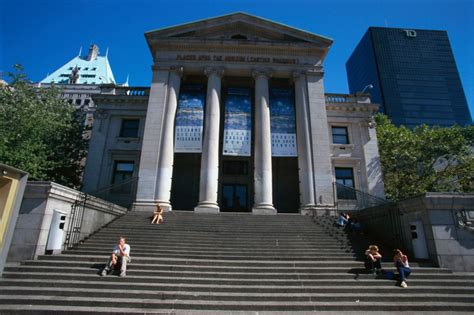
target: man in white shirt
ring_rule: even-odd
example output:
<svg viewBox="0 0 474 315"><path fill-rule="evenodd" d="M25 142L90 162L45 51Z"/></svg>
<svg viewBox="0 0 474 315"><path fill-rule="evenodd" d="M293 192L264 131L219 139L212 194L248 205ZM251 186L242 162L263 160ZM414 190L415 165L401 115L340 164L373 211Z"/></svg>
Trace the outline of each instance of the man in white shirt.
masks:
<svg viewBox="0 0 474 315"><path fill-rule="evenodd" d="M126 271L127 263L130 262L130 246L125 243L125 238L120 236L118 243L114 248L110 257L105 267L101 272L101 276L105 276L113 269L114 269L118 262L121 264L121 270L120 277L126 277Z"/></svg>

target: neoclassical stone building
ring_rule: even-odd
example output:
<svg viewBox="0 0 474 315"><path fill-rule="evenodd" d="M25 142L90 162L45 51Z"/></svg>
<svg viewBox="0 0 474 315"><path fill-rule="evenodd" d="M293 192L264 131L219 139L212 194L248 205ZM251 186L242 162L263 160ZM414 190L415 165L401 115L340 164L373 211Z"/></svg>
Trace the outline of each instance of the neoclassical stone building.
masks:
<svg viewBox="0 0 474 315"><path fill-rule="evenodd" d="M133 200L134 210L151 210L157 203L167 209L192 210L198 212L245 211L262 214L334 209L338 199L352 199L337 195L335 182L378 196L384 196L375 130L370 116L379 108L367 96L325 94L323 83L324 73L322 65L332 43L331 39L243 13L236 13L148 32L145 35L153 57L153 76L150 88L115 88L94 98L97 110L84 179L84 191L92 192L136 178L137 185L124 185L106 191L110 200Z"/></svg>

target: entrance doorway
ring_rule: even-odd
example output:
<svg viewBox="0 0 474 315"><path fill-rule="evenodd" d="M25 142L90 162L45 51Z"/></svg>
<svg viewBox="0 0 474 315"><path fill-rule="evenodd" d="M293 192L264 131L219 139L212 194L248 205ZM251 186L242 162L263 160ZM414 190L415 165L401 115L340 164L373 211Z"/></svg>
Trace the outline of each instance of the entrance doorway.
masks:
<svg viewBox="0 0 474 315"><path fill-rule="evenodd" d="M237 184L222 184L222 202L221 209L222 211L241 212L248 212L248 192L247 185Z"/></svg>
<svg viewBox="0 0 474 315"><path fill-rule="evenodd" d="M219 196L219 201L220 211L227 212L247 212L251 211L253 187L252 182L253 177L250 172L251 166L251 159L247 157L235 157L223 156L221 161L220 176L221 180Z"/></svg>

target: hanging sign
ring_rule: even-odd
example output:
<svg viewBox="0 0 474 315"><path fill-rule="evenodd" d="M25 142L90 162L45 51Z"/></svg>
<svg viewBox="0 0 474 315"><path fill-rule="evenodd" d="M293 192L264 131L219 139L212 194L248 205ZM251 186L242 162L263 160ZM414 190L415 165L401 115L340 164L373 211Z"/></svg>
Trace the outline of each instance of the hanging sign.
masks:
<svg viewBox="0 0 474 315"><path fill-rule="evenodd" d="M251 105L250 90L246 88L229 88L227 92L227 96L225 104L224 133L223 155L242 156L251 156Z"/></svg>
<svg viewBox="0 0 474 315"><path fill-rule="evenodd" d="M272 142L272 156L279 157L293 157L297 156L296 133L296 125L295 112L294 97L292 89L278 88L272 88L270 92L271 142Z"/></svg>
<svg viewBox="0 0 474 315"><path fill-rule="evenodd" d="M204 113L205 94L203 86L184 86L181 90L178 102L175 125L175 152L182 153L198 153L202 152L203 115Z"/></svg>

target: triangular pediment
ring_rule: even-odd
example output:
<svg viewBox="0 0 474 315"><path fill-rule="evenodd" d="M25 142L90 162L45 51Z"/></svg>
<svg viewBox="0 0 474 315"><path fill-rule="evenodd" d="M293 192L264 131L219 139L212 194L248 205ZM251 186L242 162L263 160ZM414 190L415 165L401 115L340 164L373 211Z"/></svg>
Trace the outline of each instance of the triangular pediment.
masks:
<svg viewBox="0 0 474 315"><path fill-rule="evenodd" d="M148 41L173 40L213 40L259 42L272 42L298 44L308 44L326 49L332 44L332 40L326 37L304 31L271 21L244 13L234 13L228 15L207 19L152 31L145 33Z"/></svg>

